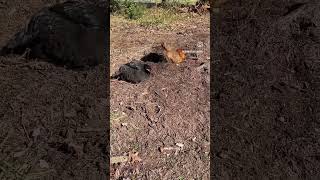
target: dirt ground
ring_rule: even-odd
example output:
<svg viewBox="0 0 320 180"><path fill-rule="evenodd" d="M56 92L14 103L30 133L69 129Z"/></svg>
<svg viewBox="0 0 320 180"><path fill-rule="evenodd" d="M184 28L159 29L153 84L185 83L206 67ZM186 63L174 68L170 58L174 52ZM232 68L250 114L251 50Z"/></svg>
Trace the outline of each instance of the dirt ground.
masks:
<svg viewBox="0 0 320 180"><path fill-rule="evenodd" d="M182 47L190 49L195 48L198 41L203 41L205 53L198 62L188 62L179 66L154 64L153 75L148 81L135 85L117 81L111 81L111 115L111 157L120 156L132 151L137 151L142 161L135 164L123 164L111 166L112 178L151 179L209 179L209 159L211 160L213 177L221 179L318 179L320 175L319 150L320 128L319 93L320 83L319 47L320 5L317 0L310 4L291 6L308 0L295 0L259 1L247 0L226 2L218 15L212 15L212 35L211 71L199 66L201 62L209 62L209 17L205 16L188 19L170 28L145 28L117 19L111 24L111 72L115 71L120 65L134 58L140 59L154 45L164 40L175 42ZM108 137L106 133L108 115L105 109L109 102L107 91L106 74L102 65L90 71L80 72L68 71L44 62L28 61L19 57L5 58L0 56L0 102L0 179L80 179L106 179L109 159L107 151ZM49 0L11 0L0 4L0 47L26 22L24 21L40 8L54 2ZM209 127L209 87L212 87L211 118L211 127ZM213 134L211 143L213 154L209 156L210 144L209 129ZM210 71L213 79L213 84L209 85L209 75ZM174 149L162 152L158 150L170 147Z"/></svg>
<svg viewBox="0 0 320 180"><path fill-rule="evenodd" d="M230 1L224 4L219 14L212 15L212 57L213 67L211 72L213 76L212 93L213 98L211 127L212 137L212 142L214 149L211 159L213 163L213 177L220 179L320 179L320 173L320 120L319 102L320 74L319 54L320 22L320 1L295 0L259 1L245 0L247 1ZM303 6L297 3L308 3Z"/></svg>
<svg viewBox="0 0 320 180"><path fill-rule="evenodd" d="M140 179L182 179L187 178L208 179L209 173L209 64L199 65L209 61L209 16L202 16L197 25L191 18L168 29L144 28L125 22L111 27L111 68L112 72L122 64L134 58L141 58L153 45L169 39L184 48L193 49L200 40L204 45L204 52L199 61L186 63L179 66L171 65L154 65L153 74L149 81L136 85L115 81L111 82L111 98L112 112L110 116L111 120L111 156L123 155L134 150L138 152L142 160L139 164L124 164L111 167L112 178L136 177ZM1 95L0 118L1 116L0 147L0 179L80 179L107 179L109 157L107 151L108 146L107 123L108 116L107 107L109 103L105 69L102 65L90 71L75 72L38 60L27 60L22 57L0 57L1 84L0 82ZM0 47L4 44L12 35L23 27L32 14L44 6L51 5L57 1L44 0L30 1L13 0L1 3L0 34ZM159 148L173 147L176 151L172 150L160 153ZM119 113L125 118L118 118Z"/></svg>
<svg viewBox="0 0 320 180"><path fill-rule="evenodd" d="M111 90L111 157L121 156L133 151L137 152L142 161L135 164L114 164L111 168L111 175L112 179L128 178L133 179L209 179L210 145L209 131L210 115L209 89L210 85L209 70L209 33L209 14L201 16L194 16L164 28L150 27L143 27L115 16L111 16L111 73L115 72L121 64L127 63L133 59L140 59L150 52L154 46L159 46L161 42L173 43L182 48L190 50L204 50L197 62L189 61L178 66L173 64L152 64L152 77L146 81L136 85L120 81L112 81L110 86ZM202 48L197 47L198 42L204 43ZM164 151L160 151L162 147Z"/></svg>
<svg viewBox="0 0 320 180"><path fill-rule="evenodd" d="M109 103L105 68L101 66L89 71L76 72L44 62L35 60L26 60L21 57L0 57L0 105L0 179L107 179L109 156L108 151L107 118L108 120L107 107ZM32 14L42 7L55 3L55 0L13 0L11 1L1 1L0 16L0 47L4 44L12 35L23 27Z"/></svg>

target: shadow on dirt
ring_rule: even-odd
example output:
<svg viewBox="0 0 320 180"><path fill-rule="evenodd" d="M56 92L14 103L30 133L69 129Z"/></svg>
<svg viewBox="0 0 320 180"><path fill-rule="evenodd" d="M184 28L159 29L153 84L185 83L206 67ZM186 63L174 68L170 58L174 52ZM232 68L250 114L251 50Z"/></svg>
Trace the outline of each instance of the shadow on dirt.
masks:
<svg viewBox="0 0 320 180"><path fill-rule="evenodd" d="M167 62L166 57L164 55L157 53L150 53L146 55L141 58L141 61L148 62L159 63L163 63Z"/></svg>

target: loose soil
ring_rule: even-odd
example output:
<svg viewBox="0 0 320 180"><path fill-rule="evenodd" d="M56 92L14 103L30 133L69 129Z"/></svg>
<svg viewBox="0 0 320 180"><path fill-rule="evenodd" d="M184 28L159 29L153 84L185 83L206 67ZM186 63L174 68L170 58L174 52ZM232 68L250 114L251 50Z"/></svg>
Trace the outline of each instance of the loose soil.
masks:
<svg viewBox="0 0 320 180"><path fill-rule="evenodd" d="M319 114L319 46L320 6L317 1L300 0L254 1L227 1L220 10L221 26L211 27L214 34L211 41L213 45L212 61L213 89L213 111L211 132L215 133L212 144L216 151L212 154L213 165L218 171L211 171L220 179L256 179L256 177L282 179L316 179L320 177L319 148L320 131ZM112 165L111 170L113 179L124 177L135 177L139 179L209 179L209 90L208 71L200 67L200 62L207 62L208 52L209 23L206 16L196 17L166 29L146 28L123 21L112 22L111 28L111 72L115 71L120 65L134 58L140 59L154 45L164 40L174 42L185 48L194 48L198 40L205 42L205 54L198 62L188 62L179 66L171 65L154 65L153 76L146 82L134 85L118 81L111 81L111 156L120 156L133 150L139 152L142 161L135 164ZM106 179L108 157L106 149L108 137L105 132L107 115L105 109L108 103L104 67L100 66L90 71L80 72L69 71L38 60L29 61L20 57L0 58L1 81L0 132L0 179L80 179ZM20 28L32 14L42 7L55 2L48 0L11 0L0 4L0 47ZM160 152L159 147L183 147L176 151ZM291 6L300 2L314 2L303 6ZM212 15L212 25L217 23L218 14Z"/></svg>
<svg viewBox="0 0 320 180"><path fill-rule="evenodd" d="M320 131L319 114L319 46L320 6L317 1L300 0L254 1L249 0L228 2L223 5L219 12L221 26L211 27L214 34L211 41L213 45L211 72L213 76L213 111L211 132L215 133L212 144L216 151L212 154L213 167L218 169L213 176L222 179L256 179L256 177L282 179L316 179L320 177L319 148ZM146 28L120 20L111 24L111 69L112 73L122 64L134 58L140 58L161 41L172 41L185 48L194 48L199 40L205 42L205 54L198 62L188 62L179 66L171 65L154 65L153 76L146 82L134 85L118 81L111 81L111 156L120 156L133 150L139 152L142 161L135 164L121 164L111 166L112 179L128 177L140 179L209 179L209 90L208 71L203 67L199 68L200 63L208 61L209 25L208 16L197 17L186 20L166 29ZM106 179L108 157L106 149L108 137L105 132L107 115L105 109L108 104L108 98L105 68L100 66L90 71L80 72L69 71L38 60L29 61L20 57L0 58L1 81L0 132L0 179L80 179ZM21 27L30 16L42 7L56 1L44 0L11 0L0 4L0 47ZM182 148L164 153L160 152L159 147L182 147ZM212 25L217 23L218 14L212 15ZM291 6L300 2L314 2L301 6Z"/></svg>
<svg viewBox="0 0 320 180"><path fill-rule="evenodd" d="M212 144L215 150L212 155L213 169L213 177L219 179L320 179L319 151L320 147L320 113L319 104L320 76L319 52L320 46L319 42L320 34L320 1L295 0L259 1L246 0L246 1L228 1L220 8L220 14L212 14L211 28L213 32L212 41L213 76L212 107L211 128L213 135ZM298 3L307 3L302 5Z"/></svg>

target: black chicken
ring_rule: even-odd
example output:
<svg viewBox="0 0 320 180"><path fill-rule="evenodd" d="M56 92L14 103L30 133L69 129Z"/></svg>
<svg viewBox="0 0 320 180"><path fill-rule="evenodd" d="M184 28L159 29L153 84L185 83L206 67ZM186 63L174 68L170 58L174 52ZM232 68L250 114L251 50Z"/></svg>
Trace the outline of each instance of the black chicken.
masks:
<svg viewBox="0 0 320 180"><path fill-rule="evenodd" d="M134 60L130 62L121 66L120 66L119 70L115 74L111 76L111 79L116 79L121 80L132 83L136 84L146 80L150 77L151 72L151 67L146 63L141 61L135 60Z"/></svg>
<svg viewBox="0 0 320 180"><path fill-rule="evenodd" d="M69 68L80 68L94 66L103 63L107 60L107 47L108 43L107 30L107 15L108 7L99 5L94 3L71 1L67 1L67 2L44 8L34 15L33 16L26 27L15 35L0 51L0 55L4 56L10 54L24 54L28 48L29 50L29 57L42 59L49 62Z"/></svg>

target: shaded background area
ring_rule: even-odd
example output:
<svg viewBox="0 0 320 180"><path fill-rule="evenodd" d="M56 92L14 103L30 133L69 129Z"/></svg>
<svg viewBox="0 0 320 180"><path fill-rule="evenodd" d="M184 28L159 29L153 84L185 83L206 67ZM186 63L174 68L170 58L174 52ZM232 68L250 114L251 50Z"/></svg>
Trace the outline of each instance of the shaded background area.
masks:
<svg viewBox="0 0 320 180"><path fill-rule="evenodd" d="M36 60L27 60L22 57L15 56L11 57L0 57L0 137L0 179L80 179L106 179L109 160L107 148L108 143L107 128L107 107L109 103L107 88L108 84L106 80L107 74L102 65L88 71L76 72L66 70L48 63ZM24 26L33 13L45 6L52 5L59 1L49 0L14 0L10 1L1 1L0 8L0 46L4 45L10 37Z"/></svg>
<svg viewBox="0 0 320 180"><path fill-rule="evenodd" d="M227 1L220 9L220 14L213 14L211 24L213 46L212 53L213 62L212 67L213 86L212 97L213 110L212 123L214 132L213 146L215 150L212 158L217 168L213 177L224 179L229 178L233 179L237 178L246 179L256 178L297 179L320 178L319 147L320 130L319 117L320 113L319 109L320 67L319 61L320 15L320 5L318 1L253 1L247 0L245 1Z"/></svg>

